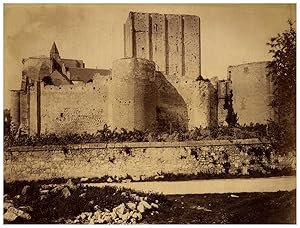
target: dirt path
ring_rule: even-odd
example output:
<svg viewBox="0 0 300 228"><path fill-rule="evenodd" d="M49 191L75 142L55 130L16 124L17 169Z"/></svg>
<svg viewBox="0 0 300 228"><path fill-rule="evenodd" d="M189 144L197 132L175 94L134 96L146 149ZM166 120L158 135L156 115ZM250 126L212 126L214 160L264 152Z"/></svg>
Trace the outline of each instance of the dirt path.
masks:
<svg viewBox="0 0 300 228"><path fill-rule="evenodd" d="M296 176L289 176L285 177L254 178L226 179L201 180L181 181L175 181L171 182L167 181L153 182L140 182L118 183L89 183L85 185L101 187L106 185L111 186L123 187L145 192L156 192L161 193L166 195L183 194L195 194L218 193L229 193L252 192L269 192L286 191L290 191L296 189Z"/></svg>

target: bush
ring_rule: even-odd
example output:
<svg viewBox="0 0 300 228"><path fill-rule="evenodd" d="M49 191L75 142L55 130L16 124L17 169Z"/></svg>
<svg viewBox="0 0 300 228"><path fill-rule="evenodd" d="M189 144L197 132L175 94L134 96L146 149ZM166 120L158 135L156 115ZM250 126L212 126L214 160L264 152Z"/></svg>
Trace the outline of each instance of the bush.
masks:
<svg viewBox="0 0 300 228"><path fill-rule="evenodd" d="M16 137L11 134L4 137L4 143L5 147L10 146L28 146L51 145L85 144L86 143L103 143L126 142L143 142L154 141L158 142L165 141L163 142L182 141L193 141L215 139L231 139L262 138L266 138L273 139L271 134L269 137L268 125L259 124L251 124L247 126L245 125L242 126L238 125L234 127L228 126L229 127L205 128L197 128L187 131L180 129L176 129L172 132L155 130L144 132L137 130L128 130L123 128L118 131L118 129L111 130L106 124L105 126L94 134L84 133L80 134L74 133L69 133L64 135L48 134L43 134L39 136L35 136L23 135Z"/></svg>

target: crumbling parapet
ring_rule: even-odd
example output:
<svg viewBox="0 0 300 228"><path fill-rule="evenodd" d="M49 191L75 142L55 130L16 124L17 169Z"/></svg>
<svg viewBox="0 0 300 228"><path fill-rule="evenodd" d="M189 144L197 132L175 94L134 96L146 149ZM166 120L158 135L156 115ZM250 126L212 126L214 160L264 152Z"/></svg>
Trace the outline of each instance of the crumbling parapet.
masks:
<svg viewBox="0 0 300 228"><path fill-rule="evenodd" d="M157 92L155 81L155 64L150 60L134 58L122 58L124 59L119 59L113 62L112 73L112 80L109 87L109 124L114 128L122 129L123 128L134 130L133 129L145 131L154 127L156 120Z"/></svg>

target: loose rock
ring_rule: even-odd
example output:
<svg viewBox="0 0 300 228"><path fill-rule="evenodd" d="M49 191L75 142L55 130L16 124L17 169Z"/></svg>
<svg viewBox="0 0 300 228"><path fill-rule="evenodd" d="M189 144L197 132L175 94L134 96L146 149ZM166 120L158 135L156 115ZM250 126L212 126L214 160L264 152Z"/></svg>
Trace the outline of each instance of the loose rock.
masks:
<svg viewBox="0 0 300 228"><path fill-rule="evenodd" d="M25 185L22 190L21 193L21 195L26 195L28 192L30 188L30 186L29 185Z"/></svg>
<svg viewBox="0 0 300 228"><path fill-rule="evenodd" d="M58 185L49 191L51 192L49 193L54 193L55 194L62 190L63 188L64 190L64 186L60 185Z"/></svg>
<svg viewBox="0 0 300 228"><path fill-rule="evenodd" d="M26 212L32 212L33 210L34 209L30 206L20 206L19 209Z"/></svg>
<svg viewBox="0 0 300 228"><path fill-rule="evenodd" d="M66 187L62 189L62 195L65 199L71 196L71 194L68 188Z"/></svg>
<svg viewBox="0 0 300 228"><path fill-rule="evenodd" d="M13 207L13 204L9 202L5 202L3 203L3 207L6 211L7 210L11 207Z"/></svg>
<svg viewBox="0 0 300 228"><path fill-rule="evenodd" d="M108 184L109 183L113 182L112 178L109 177L107 180Z"/></svg>
<svg viewBox="0 0 300 228"><path fill-rule="evenodd" d="M156 210L159 206L157 204L153 203L151 203L151 207L156 208Z"/></svg>
<svg viewBox="0 0 300 228"><path fill-rule="evenodd" d="M150 209L151 209L151 205L147 202L146 201L142 201L138 204L141 204L145 207L143 208Z"/></svg>
<svg viewBox="0 0 300 228"><path fill-rule="evenodd" d="M129 202L126 204L129 209L134 210L136 209L136 204L131 202Z"/></svg>
<svg viewBox="0 0 300 228"><path fill-rule="evenodd" d="M89 180L89 178L82 178L81 177L80 182L85 182Z"/></svg>
<svg viewBox="0 0 300 228"><path fill-rule="evenodd" d="M71 179L70 179L66 182L65 186L69 187L71 189L76 189L76 185L73 183Z"/></svg>
<svg viewBox="0 0 300 228"><path fill-rule="evenodd" d="M142 213L146 210L145 209L144 205L140 202L138 206L137 205L137 210Z"/></svg>

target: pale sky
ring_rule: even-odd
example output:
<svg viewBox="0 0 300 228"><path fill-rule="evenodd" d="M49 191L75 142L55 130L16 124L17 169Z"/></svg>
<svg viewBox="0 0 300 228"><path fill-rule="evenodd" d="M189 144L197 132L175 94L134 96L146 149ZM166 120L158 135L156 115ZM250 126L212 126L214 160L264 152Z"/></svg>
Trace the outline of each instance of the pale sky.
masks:
<svg viewBox="0 0 300 228"><path fill-rule="evenodd" d="M224 5L216 4L192 4L188 5L180 4L167 5L163 4L127 4L119 5L101 4L87 5L79 4L75 5L67 4L39 5L25 4L5 4L4 9L4 106L9 108L9 89L20 89L22 65L22 58L43 55L49 56L51 45L55 41L62 58L82 59L88 68L111 68L112 61L123 57L123 25L130 11L147 12L167 14L187 14L200 16L201 22L201 65L202 75L209 78L217 76L221 79L226 77L226 70L229 65L233 65L250 62L270 60L266 43L270 38L288 28L287 19L291 19L295 22L296 6L291 4L255 4L251 5L241 4L228 4Z"/></svg>

